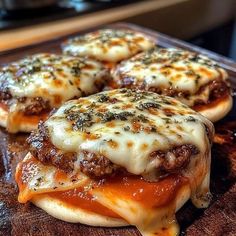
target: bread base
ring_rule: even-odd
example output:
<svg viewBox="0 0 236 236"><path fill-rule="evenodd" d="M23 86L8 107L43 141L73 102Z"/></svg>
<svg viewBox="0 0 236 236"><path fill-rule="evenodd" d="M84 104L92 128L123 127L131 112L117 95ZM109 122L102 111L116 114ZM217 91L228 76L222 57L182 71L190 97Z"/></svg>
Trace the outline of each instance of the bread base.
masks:
<svg viewBox="0 0 236 236"><path fill-rule="evenodd" d="M223 99L222 100L222 101L217 102L216 105L211 106L211 103L210 105L202 106L202 108L198 110L197 108L196 111L197 111L201 114L207 118L211 121L214 122L218 121L227 115L228 113L232 108L233 104L233 100L231 96L230 95Z"/></svg>
<svg viewBox="0 0 236 236"><path fill-rule="evenodd" d="M47 212L50 215L56 218L67 222L74 223L80 223L92 226L111 227L120 227L129 225L128 223L121 219L108 217L84 210L80 208L73 208L66 204L62 201L58 199L53 198L46 194L42 194L32 198L31 201L33 204Z"/></svg>

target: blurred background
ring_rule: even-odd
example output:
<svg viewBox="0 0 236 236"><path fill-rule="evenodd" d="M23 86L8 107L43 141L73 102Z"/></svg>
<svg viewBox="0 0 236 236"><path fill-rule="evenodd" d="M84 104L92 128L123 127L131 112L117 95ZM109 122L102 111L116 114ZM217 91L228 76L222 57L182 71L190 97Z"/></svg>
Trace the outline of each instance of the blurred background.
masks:
<svg viewBox="0 0 236 236"><path fill-rule="evenodd" d="M54 37L61 36L91 27L97 26L97 25L123 21L133 23L150 28L169 35L192 43L236 60L236 0L135 0L35 0L0 0L0 49L1 51L29 44L33 42L40 42Z"/></svg>

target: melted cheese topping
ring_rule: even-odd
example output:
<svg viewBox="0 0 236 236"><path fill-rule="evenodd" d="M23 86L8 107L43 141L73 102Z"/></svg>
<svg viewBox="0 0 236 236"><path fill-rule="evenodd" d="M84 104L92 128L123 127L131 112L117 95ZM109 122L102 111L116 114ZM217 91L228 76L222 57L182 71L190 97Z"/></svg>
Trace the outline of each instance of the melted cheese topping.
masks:
<svg viewBox="0 0 236 236"><path fill-rule="evenodd" d="M162 163L156 158L154 159L149 155L153 152L159 150L166 151L174 147L186 144L192 144L196 146L200 152L197 156L202 157L210 145L206 132L206 126L212 133L213 127L210 121L173 98L158 95L150 92L122 89L99 93L88 97L70 101L58 109L45 123L49 131L51 142L58 148L66 152L76 152L78 155L78 164L84 157L84 151L93 153L99 156L103 155L113 163L125 168L129 172L138 175L148 175L156 172L156 168Z"/></svg>
<svg viewBox="0 0 236 236"><path fill-rule="evenodd" d="M171 48L166 49L156 48L140 54L128 60L121 63L113 72L113 77L116 84L120 87L126 86L134 88L155 89L161 93L170 89L176 92L173 94L181 101L190 106L194 106L195 102L200 100L207 103L209 96L209 85L202 89L201 88L214 80L226 80L228 76L226 71L218 66L217 63L211 60L205 56L190 52Z"/></svg>
<svg viewBox="0 0 236 236"><path fill-rule="evenodd" d="M117 62L130 57L138 53L139 52L147 50L154 47L154 42L142 34L140 33L127 30L120 30L104 29L102 30L96 31L88 34L76 37L70 40L63 45L63 52L70 55L88 56L96 59L102 61L113 62Z"/></svg>
<svg viewBox="0 0 236 236"><path fill-rule="evenodd" d="M3 91L9 91L12 96L18 98L25 97L30 98L41 97L46 101L50 102L51 107L57 107L66 101L73 98L93 93L98 92L98 84L102 85L106 76L103 65L96 61L90 59L86 59L67 56L62 56L51 54L37 54L19 61L11 64L1 69L0 74L0 86Z"/></svg>

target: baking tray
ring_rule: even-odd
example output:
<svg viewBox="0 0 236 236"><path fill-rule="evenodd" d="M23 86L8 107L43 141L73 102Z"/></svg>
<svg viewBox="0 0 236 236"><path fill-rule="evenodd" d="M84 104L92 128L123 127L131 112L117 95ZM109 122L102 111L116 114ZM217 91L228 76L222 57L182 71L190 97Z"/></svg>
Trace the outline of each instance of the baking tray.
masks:
<svg viewBox="0 0 236 236"><path fill-rule="evenodd" d="M111 228L93 227L80 224L72 224L55 219L30 203L20 205L17 201L18 190L14 178L15 168L17 164L23 157L26 153L28 148L25 140L27 136L26 134L11 135L6 133L4 129L0 129L0 235L30 235L34 236L61 235L76 235L99 236L103 235L112 236L118 235L122 236L141 235L134 227ZM206 235L213 236L232 235L236 235L236 109L234 107L225 119L216 124L216 136L212 151L211 191L214 196L210 205L207 209L196 209L189 200L177 214L177 218L181 228L181 235L199 236ZM144 33L154 39L159 46L164 47L174 47L186 49L204 54L215 60L224 68L228 71L233 89L236 89L236 63L224 57L206 50L151 30L127 23L118 23L101 27L132 29ZM60 53L60 44L67 38L72 36L89 32L99 28L93 28L88 30L64 37L56 38L49 41L0 53L0 64L2 65L34 53L45 52L49 52ZM236 104L236 100L234 96L234 104Z"/></svg>

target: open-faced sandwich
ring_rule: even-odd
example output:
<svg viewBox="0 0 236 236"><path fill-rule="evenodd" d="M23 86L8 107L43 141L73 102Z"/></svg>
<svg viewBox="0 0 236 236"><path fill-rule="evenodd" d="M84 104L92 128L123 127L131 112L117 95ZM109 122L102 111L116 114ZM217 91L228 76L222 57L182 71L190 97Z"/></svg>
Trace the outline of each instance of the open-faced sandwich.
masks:
<svg viewBox="0 0 236 236"><path fill-rule="evenodd" d="M77 56L86 56L101 61L105 62L107 66L112 67L116 63L122 60L127 59L131 57L140 52L145 51L155 46L155 43L149 38L141 33L129 30L125 30L117 29L118 30L110 29L102 29L100 30L83 35L70 39L63 44L63 52L70 55Z"/></svg>
<svg viewBox="0 0 236 236"><path fill-rule="evenodd" d="M160 94L174 97L195 110L198 111L209 119L214 122L224 117L229 112L232 107L232 99L229 81L227 72L214 62L205 56L184 50L169 48L155 48L145 52L141 53L128 60L122 62L112 71L113 80L110 86L113 88L124 88L122 87L137 89L141 89L155 92Z"/></svg>
<svg viewBox="0 0 236 236"><path fill-rule="evenodd" d="M103 86L109 76L108 72L100 62L89 59L67 56L61 56L53 54L37 54L7 65L0 69L0 125L7 128L8 131L13 133L20 131L28 132L36 128L40 119L45 119L45 118L53 108L57 108L67 100L98 92Z"/></svg>
<svg viewBox="0 0 236 236"><path fill-rule="evenodd" d="M104 226L108 227L130 225L136 226L143 235L178 235L178 226L175 219L175 213L190 197L195 207L208 207L210 197L209 188L211 153L211 142L214 131L212 123L201 115L175 99L151 92L125 89L119 89L100 93L67 102L45 121L40 123L38 130L33 132L28 139L30 146L30 151L17 167L15 178L19 188L19 202L24 203L30 201L53 216L68 222L78 222L94 226Z"/></svg>

